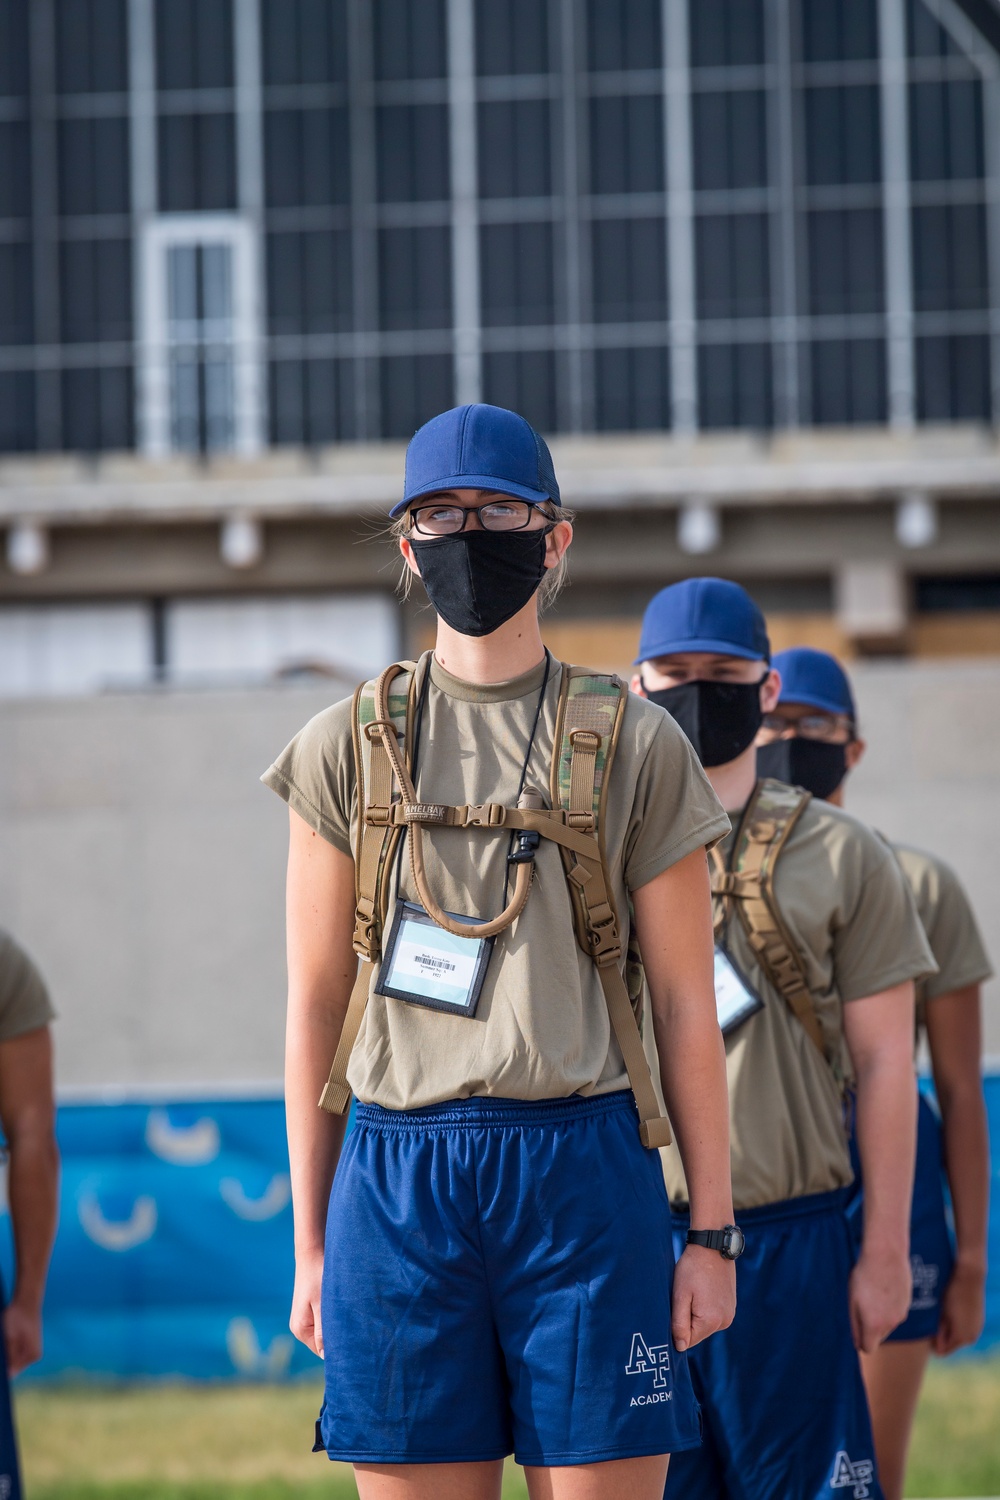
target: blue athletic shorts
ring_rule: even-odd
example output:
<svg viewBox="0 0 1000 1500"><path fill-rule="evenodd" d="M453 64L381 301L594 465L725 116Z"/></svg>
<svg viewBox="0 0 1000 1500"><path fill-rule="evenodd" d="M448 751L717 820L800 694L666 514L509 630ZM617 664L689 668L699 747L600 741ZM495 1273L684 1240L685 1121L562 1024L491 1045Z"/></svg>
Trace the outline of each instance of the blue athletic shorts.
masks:
<svg viewBox="0 0 1000 1500"><path fill-rule="evenodd" d="M921 1094L919 1098L916 1165L910 1227L910 1255L913 1280L912 1300L907 1318L889 1335L887 1342L933 1339L940 1324L942 1296L953 1272L954 1254L945 1198L942 1138L940 1118L934 1106ZM858 1174L849 1209L856 1254L860 1251L863 1214L863 1193L856 1144L852 1138L852 1154Z"/></svg>
<svg viewBox="0 0 1000 1500"><path fill-rule="evenodd" d="M4 1340L0 1337L0 1500L21 1500L21 1489L17 1448ZM0 1308L7 1305L0 1285Z"/></svg>
<svg viewBox="0 0 1000 1500"><path fill-rule="evenodd" d="M534 1103L479 1097L403 1113L361 1104L336 1174L329 1206L322 1299L326 1391L317 1434L332 1459L374 1464L494 1460L513 1452L521 1465L569 1465L676 1451L699 1443L699 1418L685 1356L675 1353L671 1338L672 1251L669 1213L658 1154L642 1147L632 1093Z"/></svg>
<svg viewBox="0 0 1000 1500"><path fill-rule="evenodd" d="M671 1500L881 1500L868 1407L849 1320L848 1282L853 1260L843 1192L811 1196L737 1214L746 1235L746 1251L737 1263L737 1311L733 1325L693 1348L689 1358L695 1393L702 1407L705 1441L698 1451L681 1454L671 1461L665 1494ZM678 1246L688 1226L686 1216L674 1215Z"/></svg>

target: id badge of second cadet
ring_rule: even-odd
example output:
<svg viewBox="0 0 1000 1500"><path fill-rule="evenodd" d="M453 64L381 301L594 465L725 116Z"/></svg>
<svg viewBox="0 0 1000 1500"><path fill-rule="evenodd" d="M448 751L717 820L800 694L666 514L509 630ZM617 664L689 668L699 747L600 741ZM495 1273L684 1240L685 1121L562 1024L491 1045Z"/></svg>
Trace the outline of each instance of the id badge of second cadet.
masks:
<svg viewBox="0 0 1000 1500"><path fill-rule="evenodd" d="M728 1036L752 1016L763 1008L764 1003L759 994L748 982L724 947L716 944L715 951L714 976L718 1019L723 1036Z"/></svg>

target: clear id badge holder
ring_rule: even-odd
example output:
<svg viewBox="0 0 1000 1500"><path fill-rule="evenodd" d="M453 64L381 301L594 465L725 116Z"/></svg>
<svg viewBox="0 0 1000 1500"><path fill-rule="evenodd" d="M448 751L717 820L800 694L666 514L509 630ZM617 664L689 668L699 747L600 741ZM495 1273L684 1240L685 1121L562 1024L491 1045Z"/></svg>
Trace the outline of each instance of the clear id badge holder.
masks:
<svg viewBox="0 0 1000 1500"><path fill-rule="evenodd" d="M395 911L374 993L435 1010L471 1018L475 1015L494 941L492 937L480 939L455 936L438 926L420 904L397 898ZM447 913L464 924L483 920Z"/></svg>
<svg viewBox="0 0 1000 1500"><path fill-rule="evenodd" d="M718 1020L723 1036L727 1037L753 1015L764 1008L764 1003L757 991L750 985L723 946L715 945L714 977Z"/></svg>

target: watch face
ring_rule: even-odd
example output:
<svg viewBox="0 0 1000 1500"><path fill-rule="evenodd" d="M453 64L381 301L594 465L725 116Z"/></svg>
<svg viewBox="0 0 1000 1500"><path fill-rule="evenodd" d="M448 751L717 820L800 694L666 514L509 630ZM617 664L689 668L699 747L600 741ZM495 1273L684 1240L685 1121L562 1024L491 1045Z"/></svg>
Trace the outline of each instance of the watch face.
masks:
<svg viewBox="0 0 1000 1500"><path fill-rule="evenodd" d="M726 1230L726 1241L723 1253L726 1258L735 1260L742 1254L745 1247L745 1237L741 1229L736 1226L729 1226Z"/></svg>

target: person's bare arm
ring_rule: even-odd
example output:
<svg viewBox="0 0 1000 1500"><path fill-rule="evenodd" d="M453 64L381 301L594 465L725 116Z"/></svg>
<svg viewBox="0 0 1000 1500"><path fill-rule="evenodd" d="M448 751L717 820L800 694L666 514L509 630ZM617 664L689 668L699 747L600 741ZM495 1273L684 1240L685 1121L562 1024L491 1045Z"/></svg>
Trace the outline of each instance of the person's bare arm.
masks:
<svg viewBox="0 0 1000 1500"><path fill-rule="evenodd" d="M953 1207L957 1247L956 1264L943 1297L941 1321L933 1348L941 1356L976 1341L984 1326L990 1162L988 1126L981 1076L982 1041L979 985L972 985L934 998L927 1004L927 1031L936 1092L942 1118L944 1159Z"/></svg>
<svg viewBox="0 0 1000 1500"><path fill-rule="evenodd" d="M909 1224L912 1195L916 1136L916 1090L913 1066L914 988L911 980L876 994L844 1004L844 1032L856 1079L856 1132L864 1186L864 1228L861 1254L850 1279L851 1322L857 1348L871 1354L908 1313L912 1288L909 1254Z"/></svg>
<svg viewBox="0 0 1000 1500"><path fill-rule="evenodd" d="M285 1101L292 1190L296 1268L290 1327L297 1338L322 1356L320 1302L326 1214L331 1186L344 1134L345 1120L321 1110L318 1104L339 1040L357 968L352 942L355 902L354 861L318 835L291 809L286 905L288 973L285 1074Z"/></svg>
<svg viewBox="0 0 1000 1500"><path fill-rule="evenodd" d="M39 1359L42 1352L42 1301L57 1220L59 1163L55 1138L51 1035L46 1025L0 1044L0 1120L9 1150L8 1191L16 1258L15 1283L4 1316L4 1335L9 1369L12 1376Z"/></svg>
<svg viewBox="0 0 1000 1500"><path fill-rule="evenodd" d="M714 990L711 903L706 853L700 848L633 893L636 928L649 990L655 1038L660 1059L661 1085L686 1175L693 1229L718 1229L733 1221L729 1144L729 1113L724 1044L718 1023ZM678 1262L674 1281L673 1336L678 1349L686 1349L731 1323L735 1310L735 1269L715 1251L689 1245Z"/></svg>

